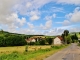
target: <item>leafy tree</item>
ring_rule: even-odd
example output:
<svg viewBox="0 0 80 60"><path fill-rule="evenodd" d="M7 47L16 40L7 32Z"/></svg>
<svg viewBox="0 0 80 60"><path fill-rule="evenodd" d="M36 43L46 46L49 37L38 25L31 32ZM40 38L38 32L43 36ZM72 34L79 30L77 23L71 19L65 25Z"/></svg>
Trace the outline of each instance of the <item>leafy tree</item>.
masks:
<svg viewBox="0 0 80 60"><path fill-rule="evenodd" d="M71 36L69 35L69 31L68 30L64 30L63 35L62 33L63 40L64 38L64 43L67 44L71 43Z"/></svg>
<svg viewBox="0 0 80 60"><path fill-rule="evenodd" d="M74 34L75 37L75 40L78 40L78 36L76 34L75 32L75 36Z"/></svg>
<svg viewBox="0 0 80 60"><path fill-rule="evenodd" d="M64 41L62 42L65 42L65 35L63 34L60 36L62 37Z"/></svg>
<svg viewBox="0 0 80 60"><path fill-rule="evenodd" d="M71 37L70 35L66 36L65 35L65 39L68 45L69 44L72 42Z"/></svg>
<svg viewBox="0 0 80 60"><path fill-rule="evenodd" d="M46 40L50 46L52 44L53 40L52 39L54 38L46 38Z"/></svg>
<svg viewBox="0 0 80 60"><path fill-rule="evenodd" d="M71 36L72 41L73 43L78 40L78 38L76 34L75 32L75 34Z"/></svg>
<svg viewBox="0 0 80 60"><path fill-rule="evenodd" d="M45 39L42 39L39 41L40 45L45 45L45 41L46 43Z"/></svg>
<svg viewBox="0 0 80 60"><path fill-rule="evenodd" d="M64 35L67 36L68 36L69 32L68 30L64 30Z"/></svg>
<svg viewBox="0 0 80 60"><path fill-rule="evenodd" d="M0 46L5 46L5 41L3 36L0 36Z"/></svg>

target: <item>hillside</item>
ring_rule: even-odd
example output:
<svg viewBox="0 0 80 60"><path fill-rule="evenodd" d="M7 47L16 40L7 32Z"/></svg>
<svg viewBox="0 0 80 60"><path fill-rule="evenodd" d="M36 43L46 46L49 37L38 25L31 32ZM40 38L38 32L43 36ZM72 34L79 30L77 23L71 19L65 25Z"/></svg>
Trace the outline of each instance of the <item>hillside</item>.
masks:
<svg viewBox="0 0 80 60"><path fill-rule="evenodd" d="M80 32L72 32L71 31L70 35L74 35L76 33L76 34L78 37L79 39L80 37Z"/></svg>

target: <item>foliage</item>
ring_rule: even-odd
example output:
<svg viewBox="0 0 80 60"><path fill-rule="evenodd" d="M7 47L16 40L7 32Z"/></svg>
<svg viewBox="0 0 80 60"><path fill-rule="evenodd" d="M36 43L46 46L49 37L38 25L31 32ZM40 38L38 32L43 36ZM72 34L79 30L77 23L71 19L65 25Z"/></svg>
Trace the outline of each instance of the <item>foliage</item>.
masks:
<svg viewBox="0 0 80 60"><path fill-rule="evenodd" d="M24 35L19 35L15 34L13 35L9 33L3 33L5 34L1 33L0 34L0 46L3 46L1 47L6 46L21 46L26 44L25 37ZM3 30L3 32L4 32L4 31Z"/></svg>
<svg viewBox="0 0 80 60"><path fill-rule="evenodd" d="M53 41L53 38L46 38L46 42L47 41L49 45L51 45Z"/></svg>
<svg viewBox="0 0 80 60"><path fill-rule="evenodd" d="M30 42L30 45L35 45L35 42Z"/></svg>
<svg viewBox="0 0 80 60"><path fill-rule="evenodd" d="M71 37L70 35L69 35L65 37L65 39L68 45L69 44L72 42Z"/></svg>
<svg viewBox="0 0 80 60"><path fill-rule="evenodd" d="M68 44L72 42L72 40L68 30L64 30L63 35L62 33L62 37L63 39L65 44Z"/></svg>
<svg viewBox="0 0 80 60"><path fill-rule="evenodd" d="M75 32L75 34L71 36L72 41L73 43L78 40L78 36L76 34Z"/></svg>
<svg viewBox="0 0 80 60"><path fill-rule="evenodd" d="M67 36L68 36L69 32L68 30L64 30L64 35Z"/></svg>
<svg viewBox="0 0 80 60"><path fill-rule="evenodd" d="M25 50L27 53L28 49L28 45L26 45Z"/></svg>
<svg viewBox="0 0 80 60"><path fill-rule="evenodd" d="M3 36L0 36L0 46L5 46L5 41Z"/></svg>
<svg viewBox="0 0 80 60"><path fill-rule="evenodd" d="M39 40L40 45L45 45L45 40L43 38L40 42Z"/></svg>
<svg viewBox="0 0 80 60"><path fill-rule="evenodd" d="M3 54L1 57L0 55L0 60L26 60L26 58L22 55L18 53L14 52L15 53L7 54L9 55Z"/></svg>
<svg viewBox="0 0 80 60"><path fill-rule="evenodd" d="M34 44L36 45L40 45L40 42L38 41Z"/></svg>

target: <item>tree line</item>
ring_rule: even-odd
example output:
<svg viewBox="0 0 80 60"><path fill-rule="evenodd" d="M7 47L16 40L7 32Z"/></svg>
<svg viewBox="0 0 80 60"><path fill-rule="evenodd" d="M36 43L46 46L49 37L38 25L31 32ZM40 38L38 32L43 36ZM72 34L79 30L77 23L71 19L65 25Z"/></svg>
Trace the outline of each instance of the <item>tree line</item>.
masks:
<svg viewBox="0 0 80 60"><path fill-rule="evenodd" d="M77 37L76 33L72 35L70 35L68 30L64 30L63 34L62 35L64 42L64 44L68 44L73 43L76 41L78 41L78 35Z"/></svg>
<svg viewBox="0 0 80 60"><path fill-rule="evenodd" d="M25 40L27 38L29 38L33 36L31 35L26 35L16 34L5 32L2 30L0 32L0 47L3 46L22 46L27 44ZM70 35L68 30L64 30L63 34L61 35L63 39L63 43L65 44L69 44L73 42L78 41L78 36L77 38L76 32L74 35ZM37 43L32 42L28 45L45 45L46 43L50 45L52 44L53 40L53 38L47 37L49 38L40 39L42 40L35 42Z"/></svg>

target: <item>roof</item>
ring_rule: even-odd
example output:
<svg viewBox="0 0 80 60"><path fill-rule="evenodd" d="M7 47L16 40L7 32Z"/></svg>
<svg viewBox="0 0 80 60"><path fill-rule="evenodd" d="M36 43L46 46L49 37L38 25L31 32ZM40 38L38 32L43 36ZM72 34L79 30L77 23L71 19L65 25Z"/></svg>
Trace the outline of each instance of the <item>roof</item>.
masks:
<svg viewBox="0 0 80 60"><path fill-rule="evenodd" d="M26 40L26 42L32 42L30 41L34 40L34 38L29 38L24 40Z"/></svg>
<svg viewBox="0 0 80 60"><path fill-rule="evenodd" d="M61 40L62 40L64 39L60 36L57 37Z"/></svg>

